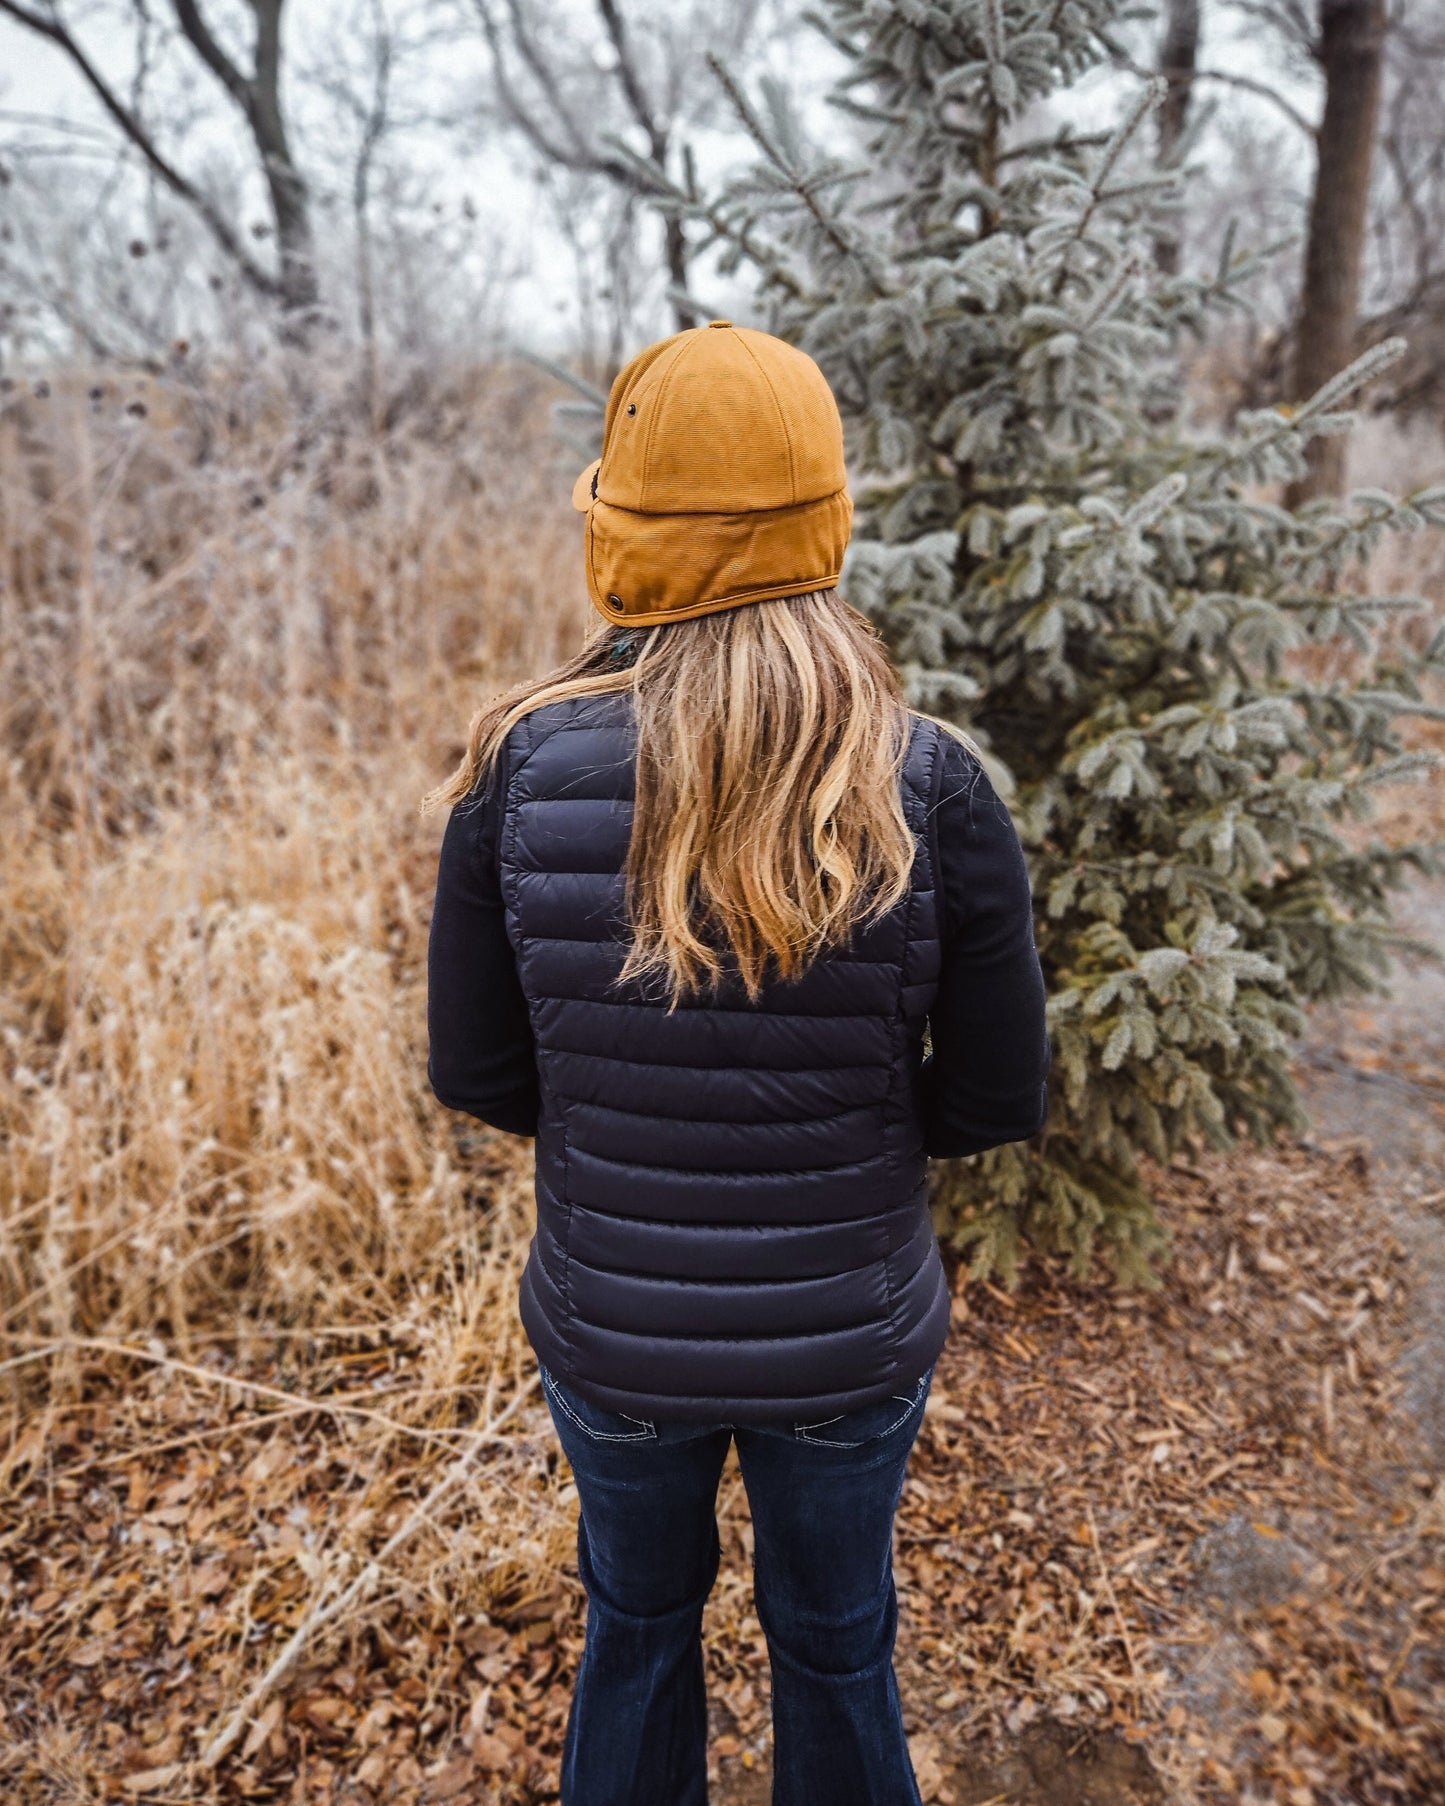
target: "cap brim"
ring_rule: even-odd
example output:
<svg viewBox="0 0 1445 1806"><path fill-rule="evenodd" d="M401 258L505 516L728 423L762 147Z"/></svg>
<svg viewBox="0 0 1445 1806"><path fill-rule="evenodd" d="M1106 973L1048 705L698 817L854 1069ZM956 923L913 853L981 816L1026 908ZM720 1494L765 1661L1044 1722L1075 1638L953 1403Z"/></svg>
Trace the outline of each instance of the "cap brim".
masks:
<svg viewBox="0 0 1445 1806"><path fill-rule="evenodd" d="M593 484L600 467L600 457L583 470L576 480L572 493L572 503L575 509L585 512L590 508L594 498Z"/></svg>

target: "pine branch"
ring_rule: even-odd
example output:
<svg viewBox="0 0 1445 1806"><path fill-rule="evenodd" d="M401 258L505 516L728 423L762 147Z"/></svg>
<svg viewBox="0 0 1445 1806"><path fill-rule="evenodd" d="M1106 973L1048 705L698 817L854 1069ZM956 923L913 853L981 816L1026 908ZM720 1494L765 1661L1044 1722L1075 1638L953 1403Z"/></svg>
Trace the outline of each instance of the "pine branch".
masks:
<svg viewBox="0 0 1445 1806"><path fill-rule="evenodd" d="M1014 779L1010 803L1036 889L1058 1083L1047 1138L955 1171L937 1197L944 1234L1011 1273L1029 1246L1066 1251L1082 1272L1097 1245L1135 1279L1161 1245L1136 1158L1203 1140L1222 1147L1302 1121L1288 1061L1309 997L1358 994L1389 964L1384 889L1409 858L1395 849L1354 864L1337 827L1378 783L1425 769L1400 739L1409 712L1445 716L1426 675L1445 668L1445 626L1422 656L1379 644L1413 598L1348 594L1341 573L1390 531L1445 523L1445 486L1399 500L1371 491L1299 514L1265 498L1312 436L1345 428L1347 401L1395 355L1357 362L1295 410L1260 411L1218 436L1182 437L1173 336L1237 294L1263 254L1241 254L1231 230L1211 276L1171 277L1146 256L1162 199L1188 195L1189 167L1160 172L1136 147L1167 82L1151 80L1106 139L1062 129L1026 144L1000 142L1016 93L1060 116L1056 90L1109 57L1099 9L1027 0L839 0L837 49L848 64L830 100L856 123L874 184L857 189L836 163L817 170L768 93L755 110L724 82L761 161L713 206L729 239L779 214L803 285L780 311L782 330L826 359L860 467L884 473L856 493L861 530L848 554L847 595L883 636L911 703L964 723ZM1301 643L1340 645L1350 674L1308 685L1287 657ZM886 295L856 278L860 259L896 284ZM1313 0L1268 0L1304 13Z"/></svg>
<svg viewBox="0 0 1445 1806"><path fill-rule="evenodd" d="M1167 83L1161 78L1154 78L1138 94L1105 147L1089 186L1089 199L1076 221L1073 233L1061 248L1059 266L1054 285L1055 297L1061 295L1069 277L1072 252L1085 238L1099 208L1106 203L1108 178L1144 121L1167 97Z"/></svg>
<svg viewBox="0 0 1445 1806"><path fill-rule="evenodd" d="M764 155L783 176L834 248L855 265L876 297L883 298L889 291L836 218L826 213L820 204L815 189L804 172L794 166L776 142L730 72L715 54L709 52L706 61L727 95L745 128Z"/></svg>
<svg viewBox="0 0 1445 1806"><path fill-rule="evenodd" d="M1235 443L1204 454L1212 462L1212 475L1216 481L1246 464L1257 463L1262 453L1292 440L1302 442L1311 435L1301 428L1313 427L1316 432L1329 417L1326 410L1353 393L1403 356L1407 346L1403 339L1386 340L1362 355L1296 409L1281 407L1272 411L1273 422L1270 430L1252 438L1245 436Z"/></svg>
<svg viewBox="0 0 1445 1806"><path fill-rule="evenodd" d="M605 393L565 366L535 351L523 346L515 346L516 354L574 390L596 409L605 410L608 398Z"/></svg>
<svg viewBox="0 0 1445 1806"><path fill-rule="evenodd" d="M1293 421L1297 428L1315 421L1401 359L1408 349L1407 340L1397 337L1382 342L1364 353L1328 382L1295 411Z"/></svg>

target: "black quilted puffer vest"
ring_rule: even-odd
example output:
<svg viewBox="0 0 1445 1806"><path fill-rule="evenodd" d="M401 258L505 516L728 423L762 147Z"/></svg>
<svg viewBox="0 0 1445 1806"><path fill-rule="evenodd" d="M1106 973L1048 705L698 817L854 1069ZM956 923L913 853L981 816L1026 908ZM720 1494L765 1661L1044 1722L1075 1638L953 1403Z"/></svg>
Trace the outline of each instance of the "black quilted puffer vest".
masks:
<svg viewBox="0 0 1445 1806"><path fill-rule="evenodd" d="M917 1083L924 1029L939 969L939 922L926 816L938 730L915 721L902 780L903 801L918 847L909 897L795 982L772 984L754 1005L737 985L675 1009L615 980L626 952L623 875L633 805L635 736L628 697L615 695L550 705L523 718L506 743L508 781L500 859L509 930L534 1030L541 1099L536 1146L537 1226L521 1286L520 1316L539 1361L600 1405L642 1417L748 1423L838 1413L909 1390L942 1350L950 1302L929 1211Z"/></svg>

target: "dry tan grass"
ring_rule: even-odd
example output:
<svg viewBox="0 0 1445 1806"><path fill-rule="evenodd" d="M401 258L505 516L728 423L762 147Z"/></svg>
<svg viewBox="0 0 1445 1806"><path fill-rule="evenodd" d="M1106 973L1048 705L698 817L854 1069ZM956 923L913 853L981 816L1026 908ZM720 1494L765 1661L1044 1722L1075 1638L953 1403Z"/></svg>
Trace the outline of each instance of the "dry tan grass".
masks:
<svg viewBox="0 0 1445 1806"><path fill-rule="evenodd" d="M269 441L255 428L196 466L154 426L125 432L78 399L60 396L9 419L0 438L0 511L11 578L2 622L5 698L3 951L7 1056L1 1081L0 1251L8 1329L45 1336L148 1333L160 1324L178 1341L235 1321L385 1321L464 1238L466 1186L418 1066L425 928L437 827L418 818L417 798L450 762L466 715L487 690L552 657L582 623L561 509L548 506L546 446L459 428L459 443L303 447L256 475Z"/></svg>
<svg viewBox="0 0 1445 1806"><path fill-rule="evenodd" d="M359 432L326 394L303 416L235 375L196 385L149 382L89 398L81 381L12 402L0 422L3 875L0 879L0 1382L10 1426L0 1526L22 1523L37 1475L51 1476L46 1431L85 1398L163 1395L206 1407L332 1423L358 1479L311 1541L296 1619L318 1607L468 1447L489 1466L460 1515L418 1526L381 1579L426 1588L439 1563L469 1571L486 1596L553 1589L571 1532L554 1483L516 1487L540 1421L514 1302L529 1223L525 1164L515 1145L461 1132L431 1100L424 1069L424 950L439 824L421 819L417 800L455 760L466 718L487 693L569 650L584 624L574 525L536 380L501 370L440 398L387 438ZM78 1776L114 1769L70 1734L10 1718L11 1768L44 1797L87 1797ZM217 1650L217 1715L263 1669L242 1611ZM360 1348L400 1350L381 1386L349 1387L345 1357ZM320 1421L297 1402L342 1393L346 1400ZM498 1446L474 1432L512 1407Z"/></svg>

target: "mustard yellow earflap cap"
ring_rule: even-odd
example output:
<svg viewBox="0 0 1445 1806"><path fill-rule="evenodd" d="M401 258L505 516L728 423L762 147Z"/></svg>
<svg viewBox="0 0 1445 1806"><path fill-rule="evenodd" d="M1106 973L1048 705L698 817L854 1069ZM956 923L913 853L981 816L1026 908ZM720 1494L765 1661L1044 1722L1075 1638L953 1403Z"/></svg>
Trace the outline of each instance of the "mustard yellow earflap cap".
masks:
<svg viewBox="0 0 1445 1806"><path fill-rule="evenodd" d="M842 428L836 402L819 367L807 354L768 333L717 321L650 345L619 372L608 397L601 458L581 473L573 489L573 504L586 514L586 565L590 599L607 620L633 625L655 625L836 584L851 530L853 504L847 492Z"/></svg>

